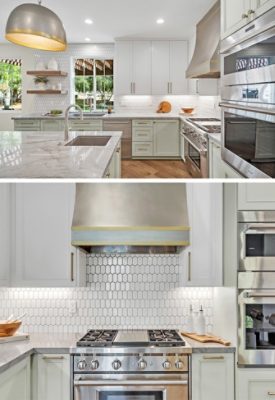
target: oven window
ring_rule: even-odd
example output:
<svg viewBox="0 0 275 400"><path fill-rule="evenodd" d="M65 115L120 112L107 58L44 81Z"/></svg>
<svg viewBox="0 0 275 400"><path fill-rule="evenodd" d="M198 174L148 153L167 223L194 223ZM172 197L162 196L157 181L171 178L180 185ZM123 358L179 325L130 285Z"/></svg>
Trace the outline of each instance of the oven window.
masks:
<svg viewBox="0 0 275 400"><path fill-rule="evenodd" d="M246 237L246 257L275 257L275 234L247 234Z"/></svg>
<svg viewBox="0 0 275 400"><path fill-rule="evenodd" d="M99 400L164 400L162 391L105 391L99 393Z"/></svg>
<svg viewBox="0 0 275 400"><path fill-rule="evenodd" d="M224 63L224 71L225 75L232 73L256 69L264 67L275 64L275 36L267 40L263 41L252 46L248 48L235 53L226 57Z"/></svg>
<svg viewBox="0 0 275 400"><path fill-rule="evenodd" d="M251 118L241 116L225 112L224 119L225 148L229 150L238 156L266 174L271 177L275 178L275 124L273 123Z"/></svg>
<svg viewBox="0 0 275 400"><path fill-rule="evenodd" d="M188 147L188 155L189 157L193 162L199 169L200 171L201 167L201 163L199 150L198 152L189 142Z"/></svg>
<svg viewBox="0 0 275 400"><path fill-rule="evenodd" d="M246 304L246 319L245 323L246 339L246 349L255 349L262 350L275 349L275 304Z"/></svg>

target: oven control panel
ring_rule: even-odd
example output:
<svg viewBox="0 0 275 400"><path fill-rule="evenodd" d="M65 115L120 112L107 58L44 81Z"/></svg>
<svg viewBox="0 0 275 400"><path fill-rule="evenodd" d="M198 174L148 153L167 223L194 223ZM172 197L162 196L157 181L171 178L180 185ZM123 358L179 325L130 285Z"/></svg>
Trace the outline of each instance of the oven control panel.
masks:
<svg viewBox="0 0 275 400"><path fill-rule="evenodd" d="M74 372L80 373L83 372L139 372L184 372L188 371L188 366L189 360L188 355L184 354L129 354L107 355L102 354L96 355L80 355L74 356Z"/></svg>

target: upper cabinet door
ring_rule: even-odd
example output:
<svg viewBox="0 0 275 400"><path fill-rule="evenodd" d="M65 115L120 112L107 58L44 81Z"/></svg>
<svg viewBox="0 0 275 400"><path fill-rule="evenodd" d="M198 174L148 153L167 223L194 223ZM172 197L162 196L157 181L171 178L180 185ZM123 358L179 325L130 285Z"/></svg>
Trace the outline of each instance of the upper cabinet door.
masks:
<svg viewBox="0 0 275 400"><path fill-rule="evenodd" d="M74 199L75 186L72 184L15 184L15 253L13 263L15 269L13 272L13 286L64 287L69 287L75 285L74 273L72 264L74 257L71 251L71 229Z"/></svg>
<svg viewBox="0 0 275 400"><path fill-rule="evenodd" d="M171 41L170 44L170 93L174 95L182 95L187 94L187 80L185 77L185 72L187 68L188 60L188 46L186 41Z"/></svg>
<svg viewBox="0 0 275 400"><path fill-rule="evenodd" d="M151 46L151 41L134 41L133 44L133 84L132 91L133 89L133 94L138 95L147 95L151 94L152 76L152 69Z"/></svg>
<svg viewBox="0 0 275 400"><path fill-rule="evenodd" d="M126 95L133 94L133 85L132 72L133 68L132 61L132 41L122 41L116 43L115 60L115 95Z"/></svg>
<svg viewBox="0 0 275 400"><path fill-rule="evenodd" d="M272 183L256 183L243 183L238 185L238 209L241 210L275 210L275 185Z"/></svg>
<svg viewBox="0 0 275 400"><path fill-rule="evenodd" d="M205 183L203 184L187 184L188 205L189 221L191 229L190 236L191 245L185 249L181 255L181 259L183 272L183 285L193 287L201 286L212 287L218 287L223 285L223 262L222 258L223 218L223 188L222 184L216 183Z"/></svg>
<svg viewBox="0 0 275 400"><path fill-rule="evenodd" d="M165 95L170 93L170 41L153 41L152 44L152 95Z"/></svg>
<svg viewBox="0 0 275 400"><path fill-rule="evenodd" d="M10 258L10 248L11 222L10 224L11 198L10 192L11 188L9 183L1 183L0 188L0 250L0 286L8 286L9 282Z"/></svg>
<svg viewBox="0 0 275 400"><path fill-rule="evenodd" d="M221 31L222 29L221 35L223 39L239 29L243 26L248 22L248 18L245 17L247 13L250 8L250 0L221 0Z"/></svg>

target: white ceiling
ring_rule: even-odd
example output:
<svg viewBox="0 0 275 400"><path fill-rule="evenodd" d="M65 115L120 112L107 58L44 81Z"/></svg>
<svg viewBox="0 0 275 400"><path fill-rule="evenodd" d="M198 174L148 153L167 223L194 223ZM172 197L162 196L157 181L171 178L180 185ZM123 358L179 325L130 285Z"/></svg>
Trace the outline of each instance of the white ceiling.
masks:
<svg viewBox="0 0 275 400"><path fill-rule="evenodd" d="M44 0L42 4L57 13L64 23L69 43L84 43L86 36L90 38L92 43L111 42L119 38L142 38L159 39L163 38L176 39L188 38L192 33L195 25L216 0L99 0ZM32 2L32 0L11 0L7 1L1 1L0 26L0 42L5 42L4 36L5 26L9 13L17 6L25 2ZM83 21L87 18L90 18L95 22L91 25L86 25ZM157 18L163 18L166 22L161 25L156 24Z"/></svg>

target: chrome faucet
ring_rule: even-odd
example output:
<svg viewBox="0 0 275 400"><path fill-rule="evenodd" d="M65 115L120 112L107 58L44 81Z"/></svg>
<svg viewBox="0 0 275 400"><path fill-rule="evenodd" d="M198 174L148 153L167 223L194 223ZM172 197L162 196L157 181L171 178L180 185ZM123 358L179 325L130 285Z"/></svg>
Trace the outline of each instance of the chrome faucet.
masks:
<svg viewBox="0 0 275 400"><path fill-rule="evenodd" d="M69 139L69 112L71 108L75 108L79 110L80 112L80 119L83 120L83 112L79 105L73 104L72 104L66 109L65 114L65 121L64 136L64 140L66 143Z"/></svg>

